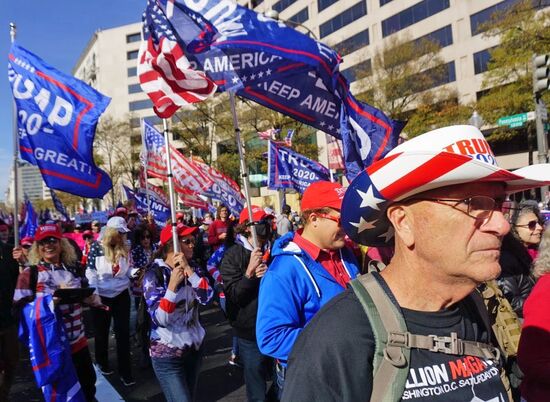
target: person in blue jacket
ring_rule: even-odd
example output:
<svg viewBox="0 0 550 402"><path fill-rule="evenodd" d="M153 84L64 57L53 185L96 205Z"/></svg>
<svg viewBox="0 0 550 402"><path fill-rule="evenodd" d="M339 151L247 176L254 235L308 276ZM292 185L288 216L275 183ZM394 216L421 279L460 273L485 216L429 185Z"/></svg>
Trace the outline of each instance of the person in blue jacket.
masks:
<svg viewBox="0 0 550 402"><path fill-rule="evenodd" d="M280 392L282 391L287 360L296 340L306 325L325 303L345 290L347 283L359 275L359 266L352 251L345 246L345 234L340 224L340 213L341 203L345 190L340 184L323 181L319 181L310 185L303 194L301 205L304 228L295 233L291 232L284 235L275 242L271 253L272 261L260 285L256 331L258 346L262 353L277 359L277 379Z"/></svg>

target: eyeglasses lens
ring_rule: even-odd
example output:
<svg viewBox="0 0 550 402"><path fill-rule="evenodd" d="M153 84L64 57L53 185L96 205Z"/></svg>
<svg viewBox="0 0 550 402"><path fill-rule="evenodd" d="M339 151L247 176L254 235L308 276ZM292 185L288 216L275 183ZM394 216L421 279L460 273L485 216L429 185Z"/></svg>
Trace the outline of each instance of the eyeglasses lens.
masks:
<svg viewBox="0 0 550 402"><path fill-rule="evenodd" d="M489 219L492 215L497 205L497 201L489 197L483 196L474 196L469 199L468 206L468 214L473 217L477 219Z"/></svg>

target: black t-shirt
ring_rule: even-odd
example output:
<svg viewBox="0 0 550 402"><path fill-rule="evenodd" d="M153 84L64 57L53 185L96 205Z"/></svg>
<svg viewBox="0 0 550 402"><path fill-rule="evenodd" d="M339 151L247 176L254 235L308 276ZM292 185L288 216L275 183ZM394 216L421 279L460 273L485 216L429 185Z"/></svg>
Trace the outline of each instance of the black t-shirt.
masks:
<svg viewBox="0 0 550 402"><path fill-rule="evenodd" d="M289 358L289 364L284 386L283 401L293 402L326 401L369 401L372 389L374 344L373 333L368 319L359 301L352 290L348 289L325 305L310 322L298 339ZM471 356L458 356L412 348L408 378L402 400L415 401L493 401L503 402L509 399L500 379L499 367L495 366L491 361ZM451 332L457 332L459 339L488 343L488 334L472 300L468 298L447 309L436 312L422 312L402 309L409 332L421 335L449 336Z"/></svg>

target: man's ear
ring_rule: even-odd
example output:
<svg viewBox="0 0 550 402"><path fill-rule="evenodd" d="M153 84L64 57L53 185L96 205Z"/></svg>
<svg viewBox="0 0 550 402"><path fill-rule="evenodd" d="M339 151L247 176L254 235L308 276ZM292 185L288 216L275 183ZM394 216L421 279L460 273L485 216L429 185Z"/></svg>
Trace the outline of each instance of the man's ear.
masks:
<svg viewBox="0 0 550 402"><path fill-rule="evenodd" d="M395 236L400 238L403 243L408 247L412 247L415 243L414 232L414 222L412 210L408 206L397 203L390 206L386 211L387 217L393 226L395 232Z"/></svg>

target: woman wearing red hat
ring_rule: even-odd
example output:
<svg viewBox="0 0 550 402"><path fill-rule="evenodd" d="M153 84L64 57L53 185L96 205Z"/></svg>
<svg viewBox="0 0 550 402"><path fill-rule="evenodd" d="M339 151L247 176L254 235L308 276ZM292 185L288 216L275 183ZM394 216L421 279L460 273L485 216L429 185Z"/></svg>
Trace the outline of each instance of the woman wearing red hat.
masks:
<svg viewBox="0 0 550 402"><path fill-rule="evenodd" d="M213 291L206 278L200 276L198 267L192 260L195 239L194 234L198 231L198 227L189 227L179 223L177 229L181 252L175 253L172 238L172 227L169 223L160 233L160 247L152 264L147 270L143 279L143 288L148 310L152 320L152 328L150 338L150 354L154 370L167 401L185 402L193 400L202 356L201 347L206 333L199 320L198 304L207 304L213 296Z"/></svg>
<svg viewBox="0 0 550 402"><path fill-rule="evenodd" d="M56 290L62 288L81 288L85 281L74 249L70 244L67 239L63 238L60 230L55 224L38 226L35 236L35 240L29 252L28 256L30 267L25 268L19 276L16 290L14 296L14 304L21 305L34 300L35 296L53 295ZM82 313L82 303L57 304L62 316L65 332L71 348L71 355L81 387L88 401L95 401L95 383L96 377L89 351L81 319ZM90 303L100 306L101 304L97 298L90 298Z"/></svg>

